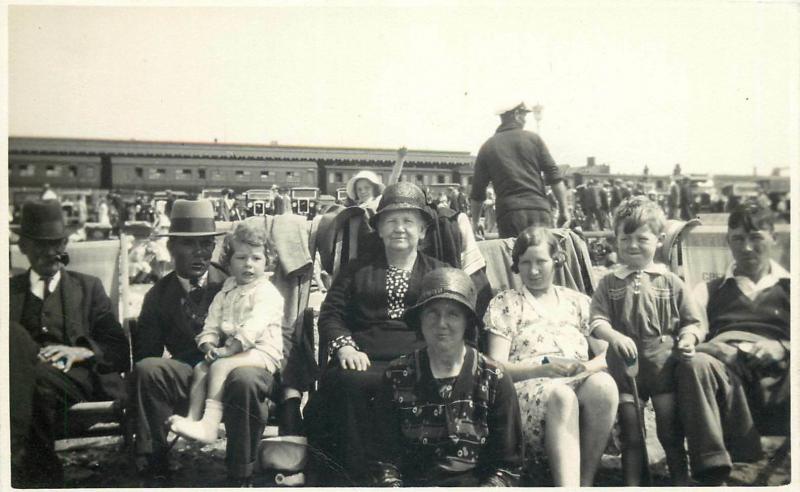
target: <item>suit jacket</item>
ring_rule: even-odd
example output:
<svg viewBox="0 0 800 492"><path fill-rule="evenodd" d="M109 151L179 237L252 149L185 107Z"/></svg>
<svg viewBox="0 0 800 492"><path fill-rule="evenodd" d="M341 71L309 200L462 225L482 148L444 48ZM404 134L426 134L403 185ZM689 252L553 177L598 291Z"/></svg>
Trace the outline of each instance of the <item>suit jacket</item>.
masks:
<svg viewBox="0 0 800 492"><path fill-rule="evenodd" d="M90 363L91 372L71 372L70 376L80 378L83 385L87 383L83 378L92 378L89 382L95 390L95 398L121 398L124 394L124 387L119 373L130 369L130 349L128 339L118 320L113 313L113 306L99 279L92 276L62 269L61 274L62 310L64 318L64 329L69 345L87 347L95 353ZM10 308L10 321L21 322L22 311L26 296L30 289L29 272L11 277L9 294Z"/></svg>
<svg viewBox="0 0 800 492"><path fill-rule="evenodd" d="M163 357L165 348L173 358L194 365L204 359L203 355L199 350L194 338L202 329L209 305L222 286L223 281L227 276L221 268L214 264L209 267L207 283L203 288L202 299L191 307L187 306L188 296L174 271L158 281L146 294L136 327L132 334L134 363L148 357ZM196 315L195 319L190 318L192 314Z"/></svg>

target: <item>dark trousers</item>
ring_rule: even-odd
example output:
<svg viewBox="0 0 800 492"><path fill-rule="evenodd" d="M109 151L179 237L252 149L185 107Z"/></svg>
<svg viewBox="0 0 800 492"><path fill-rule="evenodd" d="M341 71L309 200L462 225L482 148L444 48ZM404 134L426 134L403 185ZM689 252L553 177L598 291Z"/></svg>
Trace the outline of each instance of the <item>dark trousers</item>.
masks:
<svg viewBox="0 0 800 492"><path fill-rule="evenodd" d="M136 418L136 450L138 455L147 457L152 466L167 466L166 454L167 446L166 438L168 429L164 425L167 418L175 413L185 415L188 409L189 390L192 376L192 367L184 362L163 358L147 358L137 362L133 375L131 392ZM258 448L268 417L267 399L272 396L274 380L272 375L265 370L251 367L241 367L231 372L226 381L223 397L223 418L227 436L226 463L229 476L238 478L250 476L254 470Z"/></svg>
<svg viewBox="0 0 800 492"><path fill-rule="evenodd" d="M375 405L375 397L381 387L383 373L389 361L373 361L367 371L344 370L337 366L329 366L322 375L319 392L315 394L306 409L306 422L311 448L321 450L323 455L317 457L317 465L321 474L326 475L326 481L318 485L364 485L368 477L367 463L374 449L374 438L381 430L376 428Z"/></svg>
<svg viewBox="0 0 800 492"><path fill-rule="evenodd" d="M11 472L12 486L21 488L40 487L63 487L63 469L55 451L54 440L62 436L68 409L74 404L87 399L86 391L69 376L51 365L39 362L38 357L39 346L30 336L26 329L17 323L11 322L9 337L9 349Z"/></svg>
<svg viewBox="0 0 800 492"><path fill-rule="evenodd" d="M748 405L745 390L739 377L721 361L705 353L697 353L691 361L679 363L676 370L677 395L679 415L687 437L691 467L695 478L701 478L704 474L732 468L732 459L729 449L734 461L750 461L758 459L762 453L761 442Z"/></svg>
<svg viewBox="0 0 800 492"><path fill-rule="evenodd" d="M553 218L550 211L535 209L525 209L523 210L513 210L505 213L497 218L497 225L500 238L515 238L524 230L530 226L541 226L549 228L553 228Z"/></svg>

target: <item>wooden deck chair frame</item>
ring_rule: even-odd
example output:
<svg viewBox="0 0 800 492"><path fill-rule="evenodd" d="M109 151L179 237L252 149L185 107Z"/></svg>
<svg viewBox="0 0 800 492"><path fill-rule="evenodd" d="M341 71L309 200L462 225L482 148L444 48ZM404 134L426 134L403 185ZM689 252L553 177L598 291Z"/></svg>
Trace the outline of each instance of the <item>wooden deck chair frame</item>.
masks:
<svg viewBox="0 0 800 492"><path fill-rule="evenodd" d="M67 269L82 273L93 275L100 278L104 288L116 309L117 316L130 343L130 321L127 315L128 283L127 253L130 237L124 234L119 239L111 240L70 243L67 248L71 260ZM129 421L124 402L117 400L80 402L70 407L67 420L68 424L62 439L108 435L122 435L126 448L132 441L132 422ZM18 273L28 268L27 258L22 254L17 245L10 245L10 273ZM113 271L109 273L104 258L113 256ZM121 374L124 380L131 369L132 361L130 351L128 369ZM106 254L109 250L113 251L112 255Z"/></svg>

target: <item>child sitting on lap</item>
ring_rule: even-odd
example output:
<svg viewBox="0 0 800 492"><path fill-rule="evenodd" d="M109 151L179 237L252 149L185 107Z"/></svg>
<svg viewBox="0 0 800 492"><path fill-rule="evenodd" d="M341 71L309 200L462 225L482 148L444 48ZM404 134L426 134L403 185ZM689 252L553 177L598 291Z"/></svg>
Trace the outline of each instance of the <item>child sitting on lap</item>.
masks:
<svg viewBox="0 0 800 492"><path fill-rule="evenodd" d="M624 200L614 212L613 225L620 264L601 280L592 300L590 316L592 335L609 342L611 348L607 354L609 369L620 390L619 413L623 445L623 470L627 485L638 485L643 469L645 444L642 440L633 395L634 388L624 370L638 361L639 369L635 382L640 397L644 400L651 396L656 415L657 435L664 449L671 479L675 485L688 484L688 473L684 439L678 421L674 383L674 370L678 359L689 359L695 355L695 345L705 337L699 309L691 299L682 280L664 265L653 263L654 256L663 239L666 219L660 207L645 197L635 196Z"/></svg>
<svg viewBox="0 0 800 492"><path fill-rule="evenodd" d="M225 239L221 260L231 273L210 306L203 330L196 338L199 348L205 355L205 360L195 366L190 394L189 412L187 417L173 415L168 420L171 430L181 436L206 443L214 442L218 436L218 427L222 419L223 405L221 401L224 383L230 372L239 367L252 367L263 368L273 374L279 369L282 358L282 332L283 298L265 274L270 253L266 231L259 225L242 221Z"/></svg>

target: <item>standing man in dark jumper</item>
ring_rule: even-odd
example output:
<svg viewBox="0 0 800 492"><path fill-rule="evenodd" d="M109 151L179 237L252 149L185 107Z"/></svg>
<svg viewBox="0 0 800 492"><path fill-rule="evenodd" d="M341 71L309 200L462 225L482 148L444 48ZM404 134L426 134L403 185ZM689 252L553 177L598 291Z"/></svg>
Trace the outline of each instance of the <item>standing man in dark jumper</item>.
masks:
<svg viewBox="0 0 800 492"><path fill-rule="evenodd" d="M562 176L543 141L537 134L524 130L526 114L532 110L523 101L503 108L499 113L502 123L497 129L495 135L485 142L477 155L470 201L473 230L478 230L478 223L482 204L486 198L486 188L491 181L496 192L496 211L500 238L515 237L528 226L535 225L551 227L553 223L551 210L546 194L546 185L550 185L559 205L558 225L563 226L571 220L567 210L566 189Z"/></svg>
<svg viewBox="0 0 800 492"><path fill-rule="evenodd" d="M63 488L63 469L55 451L54 440L62 436L68 410L73 404L83 401L98 401L124 398L124 386L119 373L128 370L130 365L128 340L113 311L112 304L99 278L67 270L68 257L66 251L68 233L64 224L60 203L56 199L26 203L22 209L21 223L18 230L20 251L28 258L30 269L11 278L9 289L9 346L11 485L16 488Z"/></svg>
<svg viewBox="0 0 800 492"><path fill-rule="evenodd" d="M708 341L697 345L695 357L680 364L676 371L676 381L679 413L687 437L693 477L704 485L723 485L729 476L733 461L751 461L759 459L762 453L760 433L766 432L788 435L790 410L790 273L770 258L775 243L772 211L755 206L742 206L731 213L728 223L727 240L734 259L724 276L698 285L693 296L700 305L706 307L709 328Z"/></svg>
<svg viewBox="0 0 800 492"><path fill-rule="evenodd" d="M211 260L217 235L212 204L206 200L177 200L173 207L167 245L176 270L158 281L146 295L133 337L133 357L135 366L130 393L135 405L137 465L143 469L143 487L162 487L171 485L165 420L174 413L187 414L193 367L205 358L195 342L195 336L202 330L209 306L228 275ZM251 486L257 450L268 417L267 398L272 394L273 378L267 371L253 367L240 367L231 372L226 381L223 397L223 419L227 435L226 461L229 486ZM169 357L164 356L165 349L170 353Z"/></svg>

